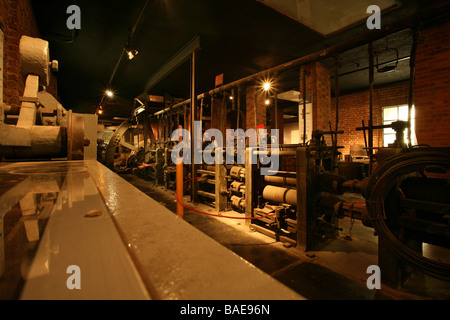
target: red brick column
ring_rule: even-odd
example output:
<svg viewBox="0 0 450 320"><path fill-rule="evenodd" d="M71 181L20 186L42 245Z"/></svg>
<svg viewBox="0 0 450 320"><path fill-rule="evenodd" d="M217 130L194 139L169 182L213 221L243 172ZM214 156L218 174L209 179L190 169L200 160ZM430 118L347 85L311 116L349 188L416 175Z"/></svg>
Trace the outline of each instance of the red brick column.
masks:
<svg viewBox="0 0 450 320"><path fill-rule="evenodd" d="M450 129L449 131L450 120L450 23L441 25L422 30L421 35L423 41L419 43L417 52L416 63L415 98L416 126L416 135L419 144L426 144L436 147L446 147L450 146Z"/></svg>
<svg viewBox="0 0 450 320"><path fill-rule="evenodd" d="M4 103L16 107L20 106L19 97L23 95L24 85L24 79L20 72L20 58L19 45L21 36L24 35L32 37L40 37L33 11L29 1L25 0L0 0L0 22L3 26L4 40L4 61L3 68L4 72L3 77L3 90L4 94L3 99ZM47 91L57 99L57 87L56 78L51 73L50 84Z"/></svg>

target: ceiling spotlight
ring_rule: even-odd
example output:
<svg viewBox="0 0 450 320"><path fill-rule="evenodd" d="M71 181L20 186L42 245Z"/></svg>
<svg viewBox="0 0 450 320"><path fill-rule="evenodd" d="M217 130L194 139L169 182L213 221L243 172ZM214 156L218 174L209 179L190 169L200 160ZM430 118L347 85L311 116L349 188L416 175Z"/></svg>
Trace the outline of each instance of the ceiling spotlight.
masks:
<svg viewBox="0 0 450 320"><path fill-rule="evenodd" d="M138 51L136 50L131 49L127 48L126 51L128 59L131 60L138 54Z"/></svg>
<svg viewBox="0 0 450 320"><path fill-rule="evenodd" d="M268 81L267 81L263 83L263 87L264 91L269 91L271 88L271 83Z"/></svg>

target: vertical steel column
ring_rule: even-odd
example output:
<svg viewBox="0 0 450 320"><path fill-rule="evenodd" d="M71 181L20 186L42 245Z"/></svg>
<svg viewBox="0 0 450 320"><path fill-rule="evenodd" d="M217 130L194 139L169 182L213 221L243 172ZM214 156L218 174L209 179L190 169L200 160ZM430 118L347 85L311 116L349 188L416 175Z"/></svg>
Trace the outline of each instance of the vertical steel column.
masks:
<svg viewBox="0 0 450 320"><path fill-rule="evenodd" d="M369 138L368 136L369 148L369 174L373 173L372 172L373 162L373 94L374 72L374 53L373 42L369 42L368 50L369 52L369 88L370 86L369 93L369 127L368 131Z"/></svg>
<svg viewBox="0 0 450 320"><path fill-rule="evenodd" d="M217 148L215 156L215 208L217 213L221 212L226 210L227 204L227 182L226 178L227 172L226 168L223 163L223 148Z"/></svg>
<svg viewBox="0 0 450 320"><path fill-rule="evenodd" d="M412 108L414 104L414 99L415 77L415 68L416 54L418 43L419 31L418 26L414 26L413 31L412 29L413 35L413 42L411 50L409 65L410 63L410 81L409 88L408 111L408 144L411 148L412 144L411 129L411 124Z"/></svg>
<svg viewBox="0 0 450 320"><path fill-rule="evenodd" d="M274 121L275 125L270 129L278 129L278 93L275 89L274 96Z"/></svg>
<svg viewBox="0 0 450 320"><path fill-rule="evenodd" d="M183 194L184 196L183 188L184 172L183 174L184 169L184 165L182 161L179 161L181 162L176 164L176 197L178 201L177 202L177 215L181 218L183 218L184 214L184 207L182 206L183 200Z"/></svg>
<svg viewBox="0 0 450 320"><path fill-rule="evenodd" d="M310 249L312 241L311 239L313 231L312 228L310 214L310 200L308 186L308 169L309 147L300 147L296 149L297 157L296 155L297 187L297 243L296 248L302 252L305 252Z"/></svg>
<svg viewBox="0 0 450 320"><path fill-rule="evenodd" d="M306 145L306 72L305 67L302 67L303 75L302 83L303 105L303 109L302 113L303 117L303 145Z"/></svg>
<svg viewBox="0 0 450 320"><path fill-rule="evenodd" d="M148 149L147 146L148 137L149 123L147 107L144 111L144 121L143 125L144 133L144 164L146 161L146 157ZM148 170L146 169L144 169L144 177L146 181L148 178ZM151 124L150 127L151 129Z"/></svg>
<svg viewBox="0 0 450 320"><path fill-rule="evenodd" d="M194 123L196 119L196 106L197 98L195 85L196 87L196 51L193 51L191 55L191 84L190 82L191 91L190 89L191 95L190 99L191 101L191 124L190 128L191 132L190 131L191 141L191 180L191 197L191 202L197 202L197 189L196 191L197 181L193 179L197 177L197 169L195 163L195 159L194 158L196 145L195 136Z"/></svg>
<svg viewBox="0 0 450 320"><path fill-rule="evenodd" d="M335 93L336 117L335 131L337 132L338 131L339 125L339 99L340 95L339 86L339 56L337 55L335 56L334 67L335 89ZM335 141L337 147L337 134L336 132L335 138L334 142Z"/></svg>
<svg viewBox="0 0 450 320"><path fill-rule="evenodd" d="M241 98L241 91L240 87L238 87L237 92L237 124L236 129L239 129L240 127L240 122Z"/></svg>
<svg viewBox="0 0 450 320"><path fill-rule="evenodd" d="M245 208L245 218L249 218L253 217L253 174L252 155L254 148L246 148L245 151ZM246 224L248 227L251 223L251 219L246 219Z"/></svg>
<svg viewBox="0 0 450 320"><path fill-rule="evenodd" d="M254 128L257 133L257 99L258 101L257 97L257 93L258 89L256 83L254 87L255 92L254 101L254 122L255 120ZM259 145L259 140L258 143Z"/></svg>

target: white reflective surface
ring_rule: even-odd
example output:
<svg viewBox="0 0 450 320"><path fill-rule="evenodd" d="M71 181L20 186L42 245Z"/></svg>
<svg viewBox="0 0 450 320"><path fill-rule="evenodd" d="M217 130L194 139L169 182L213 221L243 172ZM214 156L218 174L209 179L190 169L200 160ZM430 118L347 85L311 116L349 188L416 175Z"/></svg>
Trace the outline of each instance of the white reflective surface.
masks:
<svg viewBox="0 0 450 320"><path fill-rule="evenodd" d="M10 164L0 167L0 179L15 185L11 188L2 188L1 200L10 204L2 210L3 232L3 256L0 256L4 266L0 277L0 291L3 299L149 299L148 295L137 271L92 178L83 162L43 162ZM80 271L77 280L81 284L79 289L68 288L67 281L72 274L67 267L77 265Z"/></svg>

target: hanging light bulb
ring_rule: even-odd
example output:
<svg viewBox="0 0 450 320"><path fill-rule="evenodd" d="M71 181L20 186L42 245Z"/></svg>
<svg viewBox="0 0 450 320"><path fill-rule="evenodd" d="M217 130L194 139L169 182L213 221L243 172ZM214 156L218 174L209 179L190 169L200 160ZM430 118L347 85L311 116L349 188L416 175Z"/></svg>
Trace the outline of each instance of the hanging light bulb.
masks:
<svg viewBox="0 0 450 320"><path fill-rule="evenodd" d="M110 97L110 98L114 96L114 93L110 90L106 90L105 92L106 96Z"/></svg>

